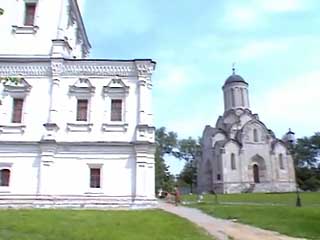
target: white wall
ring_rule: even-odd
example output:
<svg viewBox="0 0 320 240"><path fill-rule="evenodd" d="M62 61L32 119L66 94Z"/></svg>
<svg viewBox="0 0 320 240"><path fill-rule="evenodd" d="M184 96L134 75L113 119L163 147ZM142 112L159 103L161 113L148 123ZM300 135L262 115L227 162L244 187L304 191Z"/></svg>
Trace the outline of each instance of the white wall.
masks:
<svg viewBox="0 0 320 240"><path fill-rule="evenodd" d="M72 58L74 57L79 58L83 57L82 54L82 43L77 41L77 37L76 30L78 26L76 21L72 26L68 26L69 13L68 8L69 4L69 0L38 0L35 16L34 26L24 26L25 2L24 0L1 0L1 6L4 10L4 14L0 18L0 33L1 39L0 52L0 56L27 56L31 57L44 56L49 56L51 53L53 39L67 39L70 46L73 50L69 57Z"/></svg>

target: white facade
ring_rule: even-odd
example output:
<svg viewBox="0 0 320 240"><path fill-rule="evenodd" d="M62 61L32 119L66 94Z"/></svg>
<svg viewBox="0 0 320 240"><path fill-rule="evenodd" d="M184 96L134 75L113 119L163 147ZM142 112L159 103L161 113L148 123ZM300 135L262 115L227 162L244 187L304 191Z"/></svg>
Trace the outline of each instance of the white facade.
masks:
<svg viewBox="0 0 320 240"><path fill-rule="evenodd" d="M0 206L57 206L68 207L147 206L155 204L154 189L154 132L151 102L152 81L151 76L155 68L155 62L149 59L121 60L101 60L87 59L90 47L76 0L2 0L5 13L0 18L0 33L3 40L0 49L0 77L19 77L19 84L8 82L1 87L0 126ZM31 11L35 10L33 24L24 22L26 11ZM10 171L9 180L4 176Z"/></svg>
<svg viewBox="0 0 320 240"><path fill-rule="evenodd" d="M245 82L242 77L233 73L226 81L223 87L225 111L223 115L218 118L215 128L210 126L206 126L203 133L202 142L202 157L198 163L198 190L201 192L234 193L245 192L285 192L296 190L295 173L292 158L284 142L276 138L273 132L264 125L259 119L258 115L251 112L249 108L249 104L248 83Z"/></svg>

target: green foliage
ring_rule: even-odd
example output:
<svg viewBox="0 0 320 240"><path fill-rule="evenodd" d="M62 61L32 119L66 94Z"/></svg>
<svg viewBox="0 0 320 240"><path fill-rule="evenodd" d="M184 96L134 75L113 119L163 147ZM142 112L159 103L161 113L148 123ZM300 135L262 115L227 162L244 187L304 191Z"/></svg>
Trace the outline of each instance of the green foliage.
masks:
<svg viewBox="0 0 320 240"><path fill-rule="evenodd" d="M0 82L2 82L4 84L8 83L6 82L11 82L17 84L18 84L21 79L22 78L16 77L0 77Z"/></svg>
<svg viewBox="0 0 320 240"><path fill-rule="evenodd" d="M320 164L319 162L320 152L320 134L319 132L312 135L314 136L309 137L305 137L297 140L297 145L296 143L293 147L292 145L292 150L295 162L297 166L302 167L312 167L319 168Z"/></svg>
<svg viewBox="0 0 320 240"><path fill-rule="evenodd" d="M320 132L313 134L313 136L309 137L305 137L297 140L296 144L290 146L290 150L293 156L296 168L296 175L298 184L301 189L306 190L316 191L316 190L320 189Z"/></svg>
<svg viewBox="0 0 320 240"><path fill-rule="evenodd" d="M185 184L189 186L190 186L190 192L194 192L194 186L196 185L197 175L196 176L197 172L196 164L197 166L197 161L201 154L201 150L200 139L196 140L190 137L187 139L183 139L179 141L179 154L177 154L180 159L182 159L186 160L186 163L178 178L180 183L180 184L184 185Z"/></svg>
<svg viewBox="0 0 320 240"><path fill-rule="evenodd" d="M198 139L198 141L190 137L187 139L183 139L179 141L179 154L176 156L187 161L192 161L196 160L197 157L200 156L201 150L200 139Z"/></svg>
<svg viewBox="0 0 320 240"><path fill-rule="evenodd" d="M164 126L156 130L156 150L155 157L156 185L156 190L159 190L161 188L166 191L172 191L175 184L174 177L168 170L168 166L165 164L164 155L170 155L180 160L186 160L186 165L183 170L179 177L179 181L182 185L186 184L190 186L191 190L196 181L196 161L198 156L200 156L201 149L200 144L200 140L196 140L192 138L178 140L178 135L174 132L167 132Z"/></svg>
<svg viewBox="0 0 320 240"><path fill-rule="evenodd" d="M155 165L155 180L156 190L157 192L160 188L165 191L172 191L175 183L174 182L174 177L169 171L164 159L165 154L171 154L173 150L177 145L177 134L173 132L167 132L165 128L163 127L162 127L156 130L156 142Z"/></svg>
<svg viewBox="0 0 320 240"><path fill-rule="evenodd" d="M207 240L211 239L209 236L190 222L184 219L168 213L158 210L130 211L102 211L86 210L82 211L76 210L1 210L0 219L0 239L21 240L54 240L58 239L79 240L103 240L107 239L118 240L147 240L151 239L158 240L176 240L180 239L197 240Z"/></svg>

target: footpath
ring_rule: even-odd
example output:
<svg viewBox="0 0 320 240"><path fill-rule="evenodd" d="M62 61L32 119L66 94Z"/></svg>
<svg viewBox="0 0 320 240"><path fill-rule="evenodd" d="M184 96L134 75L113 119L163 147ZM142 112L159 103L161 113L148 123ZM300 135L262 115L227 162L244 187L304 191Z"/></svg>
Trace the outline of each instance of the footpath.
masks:
<svg viewBox="0 0 320 240"><path fill-rule="evenodd" d="M185 218L194 223L200 227L204 229L210 234L217 240L299 240L303 240L300 238L295 238L286 236L276 232L265 230L255 227L243 224L233 222L229 220L218 219L204 213L197 209L180 206L176 206L172 204L163 202L159 202L159 208L163 210L177 215L181 217Z"/></svg>

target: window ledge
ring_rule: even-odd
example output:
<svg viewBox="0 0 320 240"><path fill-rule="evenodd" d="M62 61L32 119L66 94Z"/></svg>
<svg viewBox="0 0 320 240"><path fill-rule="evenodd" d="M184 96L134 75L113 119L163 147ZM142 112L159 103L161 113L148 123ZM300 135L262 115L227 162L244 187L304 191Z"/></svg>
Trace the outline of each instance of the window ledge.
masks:
<svg viewBox="0 0 320 240"><path fill-rule="evenodd" d="M103 193L101 188L91 188L86 192L84 193L88 195L93 194L95 195L100 194L105 194Z"/></svg>
<svg viewBox="0 0 320 240"><path fill-rule="evenodd" d="M102 126L102 130L105 132L126 132L128 127L128 123L120 122L110 122L108 123L103 123Z"/></svg>
<svg viewBox="0 0 320 240"><path fill-rule="evenodd" d="M33 34L37 33L37 32L39 28L38 26L32 26L34 25L28 26L22 26L12 25L12 32L16 34Z"/></svg>
<svg viewBox="0 0 320 240"><path fill-rule="evenodd" d="M26 125L19 123L9 123L11 124L1 125L0 126L0 134L23 134L25 130Z"/></svg>
<svg viewBox="0 0 320 240"><path fill-rule="evenodd" d="M93 124L92 123L82 122L75 122L73 123L67 123L67 130L71 132L90 132L92 129Z"/></svg>
<svg viewBox="0 0 320 240"><path fill-rule="evenodd" d="M5 194L6 193L10 193L10 186L0 186L0 193Z"/></svg>

